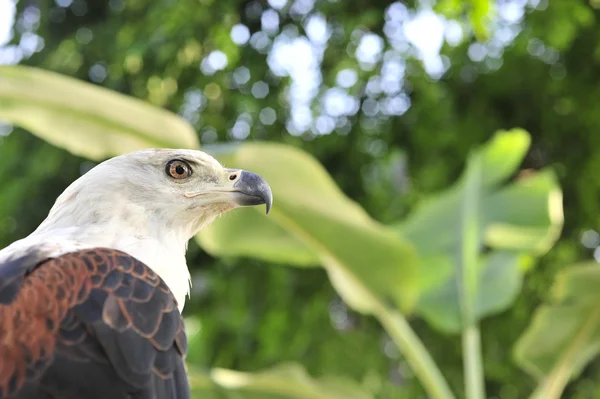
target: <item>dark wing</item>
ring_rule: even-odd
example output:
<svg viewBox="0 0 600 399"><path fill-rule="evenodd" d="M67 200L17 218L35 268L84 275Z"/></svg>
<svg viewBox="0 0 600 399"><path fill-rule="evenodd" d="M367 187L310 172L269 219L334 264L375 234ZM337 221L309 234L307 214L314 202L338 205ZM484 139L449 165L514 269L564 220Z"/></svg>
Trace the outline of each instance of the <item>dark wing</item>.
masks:
<svg viewBox="0 0 600 399"><path fill-rule="evenodd" d="M0 399L67 398L92 398L186 399L190 396L184 361L187 345L182 319L172 294L160 277L138 260L125 253L109 249L97 248L79 251L40 261L35 254L0 265Z"/></svg>

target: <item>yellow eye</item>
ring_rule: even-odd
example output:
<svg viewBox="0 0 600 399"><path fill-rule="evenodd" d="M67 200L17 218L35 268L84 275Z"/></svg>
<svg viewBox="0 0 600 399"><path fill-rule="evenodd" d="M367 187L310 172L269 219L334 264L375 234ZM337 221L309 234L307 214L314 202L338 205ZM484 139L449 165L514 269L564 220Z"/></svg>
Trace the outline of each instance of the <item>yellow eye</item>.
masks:
<svg viewBox="0 0 600 399"><path fill-rule="evenodd" d="M192 174L192 169L188 163L184 161L180 160L172 160L167 163L166 167L166 171L169 176L175 179L182 179L190 177Z"/></svg>

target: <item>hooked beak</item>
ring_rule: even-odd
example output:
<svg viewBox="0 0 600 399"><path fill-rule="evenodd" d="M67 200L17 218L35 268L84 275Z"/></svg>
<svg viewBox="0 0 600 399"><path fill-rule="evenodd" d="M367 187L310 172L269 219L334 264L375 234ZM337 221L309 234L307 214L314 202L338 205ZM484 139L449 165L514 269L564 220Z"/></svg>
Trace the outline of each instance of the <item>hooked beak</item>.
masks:
<svg viewBox="0 0 600 399"><path fill-rule="evenodd" d="M232 192L234 196L233 201L240 206L252 206L264 204L266 205L266 213L268 214L272 206L273 200L271 188L267 182L260 176L254 173L240 169L240 174L233 186Z"/></svg>

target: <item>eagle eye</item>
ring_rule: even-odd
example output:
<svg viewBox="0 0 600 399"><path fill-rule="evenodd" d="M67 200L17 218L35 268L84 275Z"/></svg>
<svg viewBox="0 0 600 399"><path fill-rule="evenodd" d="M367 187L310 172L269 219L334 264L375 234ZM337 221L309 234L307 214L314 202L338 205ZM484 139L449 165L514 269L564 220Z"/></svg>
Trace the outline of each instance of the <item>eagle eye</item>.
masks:
<svg viewBox="0 0 600 399"><path fill-rule="evenodd" d="M182 179L190 177L192 174L192 169L190 165L186 162L181 160L172 160L167 163L166 168L166 172L171 178L178 179Z"/></svg>

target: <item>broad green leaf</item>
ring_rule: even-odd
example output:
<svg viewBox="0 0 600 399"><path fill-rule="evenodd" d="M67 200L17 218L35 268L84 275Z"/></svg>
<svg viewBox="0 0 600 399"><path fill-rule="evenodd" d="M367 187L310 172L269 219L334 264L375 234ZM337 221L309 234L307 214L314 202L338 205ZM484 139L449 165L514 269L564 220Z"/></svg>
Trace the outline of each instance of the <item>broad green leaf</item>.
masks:
<svg viewBox="0 0 600 399"><path fill-rule="evenodd" d="M529 256L513 252L503 251L494 251L479 260L479 275L477 295L475 302L475 316L477 320L486 316L500 312L508 308L520 292L521 284L521 276L532 260ZM462 329L460 309L458 305L459 298L455 279L457 274L453 271L448 274L453 278L435 286L427 287L427 293L419 303L419 312L431 325L443 331L452 332L458 332ZM428 263L422 262L424 268ZM443 270L447 270L447 265Z"/></svg>
<svg viewBox="0 0 600 399"><path fill-rule="evenodd" d="M374 397L365 391L356 383L348 379L331 377L321 378L311 378L302 366L292 363L286 363L264 371L253 373L248 373L216 368L207 373L194 370L189 371L190 380L193 398L204 399L340 399L370 399Z"/></svg>
<svg viewBox="0 0 600 399"><path fill-rule="evenodd" d="M462 194L464 187L464 175L454 186L425 200L401 223L395 226L398 231L416 244L420 253L436 254L453 250L459 245L459 236L455 233L460 221L460 210ZM483 202L487 201L488 192L497 189L498 184L514 174L527 152L530 142L529 134L521 129L498 132L488 143L480 149L482 168ZM498 203L487 204L483 203L482 216L487 223L497 220L489 220L488 212L490 207L497 207ZM547 214L543 212L536 212L532 217L543 218ZM516 214L516 218L522 215Z"/></svg>
<svg viewBox="0 0 600 399"><path fill-rule="evenodd" d="M531 323L514 347L514 356L517 363L525 370L539 380L540 384L533 397L539 399L550 399L559 398L565 386L572 378L576 378L587 364L600 353L600 266L594 261L573 266L559 273L553 285L553 299L550 304L542 305L535 313Z"/></svg>
<svg viewBox="0 0 600 399"><path fill-rule="evenodd" d="M492 274L484 273L478 277L479 288L476 317L480 318L507 308L517 294L521 276L530 262L528 255L540 255L546 252L559 237L563 221L561 192L554 173L548 170L530 173L505 186L500 185L516 171L527 151L530 141L529 136L524 130L517 129L498 133L473 155L481 158L481 187L477 227L472 225L472 231L477 230L478 245L484 245L505 255L498 258L493 257L495 273L501 273L502 278L512 282L508 289L491 291L483 288L494 284ZM426 260L422 263L420 281L424 283L418 309L429 323L446 332L457 332L461 330L459 299L456 285L459 278L456 249L461 245L459 232L461 228L461 201L467 193L466 177L462 176L454 186L424 202L405 221L395 227L399 233L412 241ZM442 262L446 271L442 280L439 276L439 267L433 264L432 259L446 257ZM447 264L452 264L454 271L447 273ZM502 260L506 261L504 265L498 263ZM503 254L509 250L513 254Z"/></svg>
<svg viewBox="0 0 600 399"><path fill-rule="evenodd" d="M359 205L347 198L323 168L313 157L298 149L284 145L268 143L248 143L237 146L228 145L206 148L225 165L251 170L262 175L270 184L273 190L274 204L270 216L259 216L267 223L275 223L291 236L282 238L283 245L272 239L275 227L263 228L258 221L250 225L245 223L246 219L233 217L217 221L198 235L199 244L208 246L221 256L229 253L228 245L230 233L240 237L253 236L251 245L245 245L244 250L246 256L264 257L267 252L272 259L278 259L274 255L278 250L280 262L289 261L285 248L308 248L308 254L316 254L329 273L332 283L347 303L357 310L371 313L374 299L390 300L403 310L408 310L415 303L417 292L416 256L411 246L392 232L369 217ZM231 253L241 254L238 246ZM291 238L302 244L291 243ZM255 212L264 212L255 208Z"/></svg>
<svg viewBox="0 0 600 399"><path fill-rule="evenodd" d="M495 134L490 141L480 148L477 152L481 157L482 186L489 188L501 183L509 177L514 174L523 160L531 143L530 135L524 129L513 129L509 131L501 131Z"/></svg>
<svg viewBox="0 0 600 399"><path fill-rule="evenodd" d="M562 203L562 194L555 173L547 168L520 178L508 186L486 191L483 195L481 207L482 225L480 231L484 244L493 248L531 251L540 256L549 250L560 234L563 222ZM459 222L459 197L461 186L460 182L447 191L424 201L425 203L410 214L406 221L393 228L415 243L420 253L430 255L449 252L458 245L458 237L455 232Z"/></svg>
<svg viewBox="0 0 600 399"><path fill-rule="evenodd" d="M196 134L189 124L179 116L141 101L98 86L55 73L25 66L0 66L0 119L22 127L52 144L65 149L74 154L97 160L144 148L158 147L177 148L195 148L199 146Z"/></svg>
<svg viewBox="0 0 600 399"><path fill-rule="evenodd" d="M446 283L452 282L456 272L453 259L445 254L437 254L439 255L425 256L421 257L419 262L420 268L427 271L426 273L419 273L419 285L423 292L427 292L437 290Z"/></svg>
<svg viewBox="0 0 600 399"><path fill-rule="evenodd" d="M242 208L232 212L228 213L220 217L218 221L199 233L198 237L203 249L214 256L250 256L254 258L272 262L283 262L290 265L301 266L319 266L320 260L317 253L287 232L271 218L265 218L262 212L257 212L252 208ZM266 241L270 245L265 245Z"/></svg>
<svg viewBox="0 0 600 399"><path fill-rule="evenodd" d="M548 251L559 237L563 223L562 194L556 176L553 171L546 169L520 179L506 187L502 188L485 198L483 215L485 228L484 237L485 244L491 247L530 252L537 255L542 255Z"/></svg>

